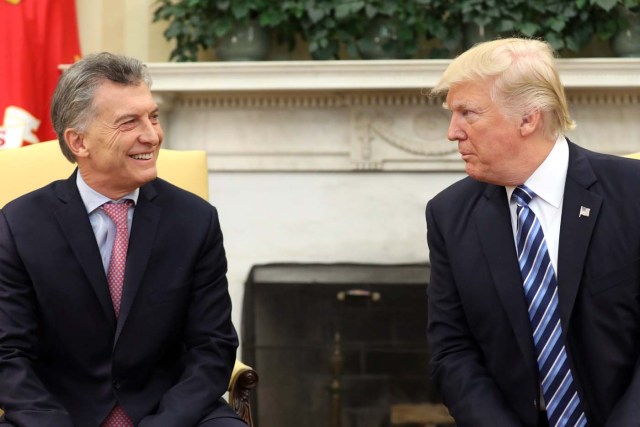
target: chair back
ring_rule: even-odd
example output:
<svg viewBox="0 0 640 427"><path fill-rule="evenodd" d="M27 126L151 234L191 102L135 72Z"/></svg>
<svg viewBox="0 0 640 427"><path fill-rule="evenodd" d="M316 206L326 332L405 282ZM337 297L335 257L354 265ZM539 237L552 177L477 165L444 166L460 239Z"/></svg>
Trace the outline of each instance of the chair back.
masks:
<svg viewBox="0 0 640 427"><path fill-rule="evenodd" d="M0 208L10 201L19 196L42 187L55 180L68 178L76 166L69 162L61 152L58 142L54 140L30 145L21 148L0 150ZM198 195L208 201L208 173L206 153L202 150L184 151L161 149L157 164L159 176L175 185Z"/></svg>

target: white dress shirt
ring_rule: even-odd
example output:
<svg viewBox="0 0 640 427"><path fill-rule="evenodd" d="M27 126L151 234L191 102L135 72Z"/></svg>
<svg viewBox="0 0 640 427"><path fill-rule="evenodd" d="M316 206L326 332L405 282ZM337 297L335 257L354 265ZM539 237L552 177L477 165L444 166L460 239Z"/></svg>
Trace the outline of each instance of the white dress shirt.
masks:
<svg viewBox="0 0 640 427"><path fill-rule="evenodd" d="M564 189L568 167L569 155L568 144L564 136L558 136L554 146L548 156L524 184L538 196L531 201L529 205L541 224L547 245L551 262L557 277L558 277L558 252ZM517 206L515 202L510 199L515 187L509 185L506 189L511 215L512 226L514 237L514 244L516 244L517 218L516 210Z"/></svg>

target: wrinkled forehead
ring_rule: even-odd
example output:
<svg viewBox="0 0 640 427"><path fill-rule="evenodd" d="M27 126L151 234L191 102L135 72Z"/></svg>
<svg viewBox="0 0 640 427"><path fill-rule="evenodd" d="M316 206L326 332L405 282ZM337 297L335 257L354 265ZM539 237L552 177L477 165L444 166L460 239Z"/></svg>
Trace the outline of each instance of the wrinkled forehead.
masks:
<svg viewBox="0 0 640 427"><path fill-rule="evenodd" d="M115 117L126 115L141 114L156 111L158 110L158 106L154 99L148 86L143 82L136 84L123 84L106 81L101 84L97 89L94 95L92 106L94 116Z"/></svg>
<svg viewBox="0 0 640 427"><path fill-rule="evenodd" d="M488 105L493 103L494 99L492 95L493 87L493 83L486 80L468 81L457 83L451 86L446 93L445 99L442 105L446 110L456 111L469 109L473 110L486 107Z"/></svg>

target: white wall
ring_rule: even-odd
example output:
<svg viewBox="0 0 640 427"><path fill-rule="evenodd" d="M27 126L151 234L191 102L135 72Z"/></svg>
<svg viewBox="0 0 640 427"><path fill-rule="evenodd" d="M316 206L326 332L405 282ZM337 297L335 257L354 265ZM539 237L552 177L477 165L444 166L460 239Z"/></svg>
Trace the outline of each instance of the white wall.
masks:
<svg viewBox="0 0 640 427"><path fill-rule="evenodd" d="M146 62L163 62L168 60L172 45L163 38L162 33L167 26L166 22L152 23L153 11L157 6L156 0L76 0L76 7L81 48L83 54L105 51L132 56Z"/></svg>

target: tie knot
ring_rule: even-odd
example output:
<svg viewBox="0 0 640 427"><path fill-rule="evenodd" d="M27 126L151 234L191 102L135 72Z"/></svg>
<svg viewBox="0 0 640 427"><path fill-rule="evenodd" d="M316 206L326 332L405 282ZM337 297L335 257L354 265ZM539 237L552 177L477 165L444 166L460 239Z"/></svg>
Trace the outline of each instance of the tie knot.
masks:
<svg viewBox="0 0 640 427"><path fill-rule="evenodd" d="M120 203L108 202L104 204L100 207L114 223L118 227L126 227L128 222L128 216L127 215L129 206L130 206L134 203L128 199Z"/></svg>
<svg viewBox="0 0 640 427"><path fill-rule="evenodd" d="M528 206L532 199L536 197L535 193L525 185L521 185L516 187L513 192L511 197L518 205L523 206Z"/></svg>

